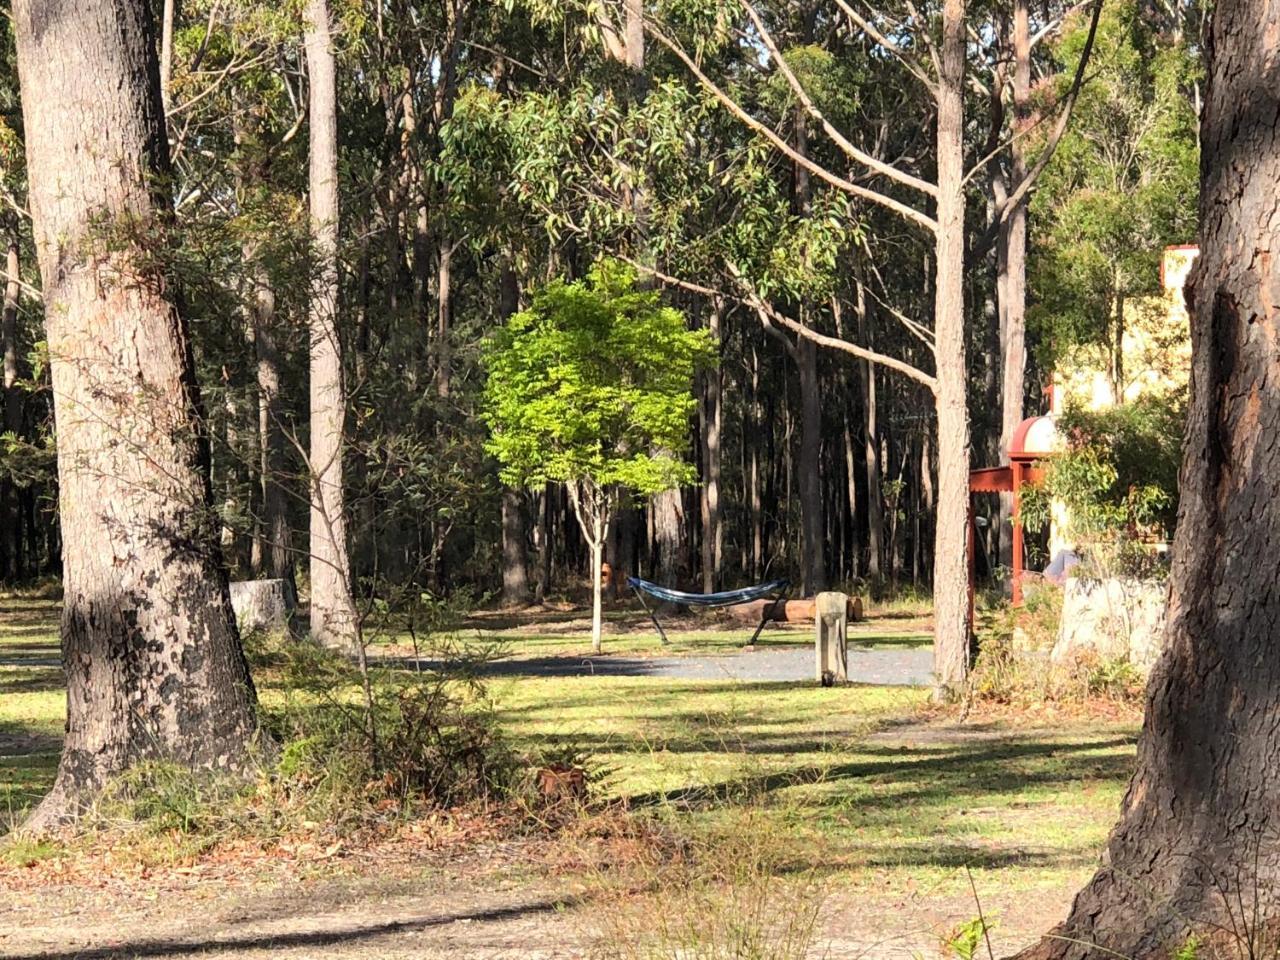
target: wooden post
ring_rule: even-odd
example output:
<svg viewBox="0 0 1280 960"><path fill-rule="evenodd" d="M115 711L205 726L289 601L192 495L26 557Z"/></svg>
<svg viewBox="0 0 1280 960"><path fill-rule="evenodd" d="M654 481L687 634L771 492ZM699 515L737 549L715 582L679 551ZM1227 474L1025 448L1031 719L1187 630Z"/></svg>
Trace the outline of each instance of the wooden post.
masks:
<svg viewBox="0 0 1280 960"><path fill-rule="evenodd" d="M1017 460L1011 460L1013 493L1012 532L1012 603L1016 606L1022 602L1022 594L1021 579L1023 571L1023 533L1020 516L1020 490L1023 480L1024 464Z"/></svg>

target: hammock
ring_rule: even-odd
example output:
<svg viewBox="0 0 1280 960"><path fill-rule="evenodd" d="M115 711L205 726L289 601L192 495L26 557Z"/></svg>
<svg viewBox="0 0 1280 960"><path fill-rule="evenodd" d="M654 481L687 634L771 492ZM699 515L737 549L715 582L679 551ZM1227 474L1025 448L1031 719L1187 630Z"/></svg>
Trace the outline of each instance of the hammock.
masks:
<svg viewBox="0 0 1280 960"><path fill-rule="evenodd" d="M664 630L657 618L656 613L645 600L645 593L661 602L708 607L723 607L739 605L762 599L780 600L784 597L790 585L788 580L782 579L735 590L706 594L687 593L662 586L637 577L628 577L627 581L648 613L664 645L669 642ZM747 645L753 645L773 612L773 604L768 604L763 608L761 620Z"/></svg>

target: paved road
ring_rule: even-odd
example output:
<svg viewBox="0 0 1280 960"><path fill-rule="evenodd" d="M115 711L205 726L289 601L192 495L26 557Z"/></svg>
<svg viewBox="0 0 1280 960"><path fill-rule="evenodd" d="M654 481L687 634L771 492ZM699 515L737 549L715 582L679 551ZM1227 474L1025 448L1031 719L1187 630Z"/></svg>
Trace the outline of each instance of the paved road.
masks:
<svg viewBox="0 0 1280 960"><path fill-rule="evenodd" d="M479 672L493 676L627 676L675 679L732 679L746 681L798 681L814 679L814 654L812 648L778 649L710 656L632 657L623 656L522 658L500 660L484 665ZM915 648L883 650L851 647L849 651L849 678L851 682L881 685L929 685L932 681L932 651L928 648ZM0 666L57 667L61 663L55 659L0 659ZM438 661L422 660L421 667L431 669L438 665ZM411 665L413 660L390 660L386 663Z"/></svg>
<svg viewBox="0 0 1280 960"><path fill-rule="evenodd" d="M814 679L814 651L808 647L778 650L774 649L711 656L649 657L607 656L593 657L558 657L507 659L486 664L481 672L495 676L630 676L675 679L732 679L748 681L793 681ZM884 685L926 685L932 682L932 651L927 648L880 650L851 647L849 651L849 678L851 682ZM422 661L422 667L429 669L437 664L433 661Z"/></svg>

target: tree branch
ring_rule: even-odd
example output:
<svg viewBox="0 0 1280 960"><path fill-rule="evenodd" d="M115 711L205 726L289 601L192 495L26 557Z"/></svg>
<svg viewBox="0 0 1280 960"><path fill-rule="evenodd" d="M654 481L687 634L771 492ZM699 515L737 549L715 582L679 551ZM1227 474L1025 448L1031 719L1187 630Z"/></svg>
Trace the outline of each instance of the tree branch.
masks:
<svg viewBox="0 0 1280 960"><path fill-rule="evenodd" d="M892 41L869 21L854 10L847 0L834 0L845 16L849 19L870 38L888 51L896 58L915 76L922 82L931 93L936 93L936 85L919 61L898 44Z"/></svg>
<svg viewBox="0 0 1280 960"><path fill-rule="evenodd" d="M749 129L765 138L784 155L814 175L842 191L877 204L898 214L904 218L933 232L937 229L936 221L924 213L883 193L863 187L828 170L797 151L774 131L752 116L710 78L679 45L654 25L650 19L645 18L645 30L680 60L699 82L720 104Z"/></svg>
<svg viewBox="0 0 1280 960"><path fill-rule="evenodd" d="M749 0L740 1L776 66L807 113L820 124L825 133L847 156L870 169L899 183L933 197L937 197L937 186L913 176L862 151L837 130L817 107L783 57L766 27Z"/></svg>
<svg viewBox="0 0 1280 960"><path fill-rule="evenodd" d="M1066 130L1076 102L1084 83L1085 73L1092 51L1104 0L1095 0L1089 30L1073 80L1056 123L1036 163L1023 179L995 209L989 226L972 249L970 255L973 260L978 260L987 254L998 237L1000 228L1027 195L1048 165Z"/></svg>

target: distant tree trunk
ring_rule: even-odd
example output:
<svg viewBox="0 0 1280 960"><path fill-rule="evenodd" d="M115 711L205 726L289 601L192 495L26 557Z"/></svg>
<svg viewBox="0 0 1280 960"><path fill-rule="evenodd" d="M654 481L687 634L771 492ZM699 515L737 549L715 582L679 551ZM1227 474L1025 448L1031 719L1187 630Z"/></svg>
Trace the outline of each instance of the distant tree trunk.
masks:
<svg viewBox="0 0 1280 960"><path fill-rule="evenodd" d="M716 591L721 575L723 534L720 505L722 411L722 384L719 364L705 373L700 411L700 433L702 445L703 480L700 495L702 531L702 575L704 592L709 593ZM716 303L711 310L709 324L710 331L718 346L721 334L721 303Z"/></svg>
<svg viewBox="0 0 1280 960"><path fill-rule="evenodd" d="M1002 387L999 462L1006 465L1014 434L1024 415L1026 352L1027 212L1027 202L1024 197L1014 208L1001 227L1001 270L1000 299ZM1011 180L1015 188L1027 177L1026 134L1031 122L1031 48L1027 0L1015 0L1013 27L1014 72L1013 77L1014 135L1011 141ZM999 533L1002 559L1011 551L1012 494L1001 494Z"/></svg>
<svg viewBox="0 0 1280 960"><path fill-rule="evenodd" d="M1207 942L1203 956L1264 956L1273 950L1280 871L1276 840L1276 771L1280 756L1280 660L1274 655L1280 596L1273 587L1280 530L1280 397L1273 336L1280 296L1275 208L1280 164L1280 0L1217 0L1207 40L1209 78L1201 128L1200 255L1187 287L1192 337L1191 399L1180 480L1181 499L1171 574L1164 652L1150 679L1136 768L1099 872L1077 897L1067 921L1023 956L1028 958L1167 957L1193 928Z"/></svg>
<svg viewBox="0 0 1280 960"><path fill-rule="evenodd" d="M339 217L336 72L327 0L309 0L306 11L305 47L310 89L310 152L309 183L312 244L314 258L309 315L310 333L310 436L309 467L311 490L310 532L311 634L323 646L349 649L357 645L356 614L350 581L343 482L345 406L340 340L337 325L339 290L337 251Z"/></svg>
<svg viewBox="0 0 1280 960"><path fill-rule="evenodd" d="M450 396L452 355L450 342L453 309L452 266L454 248L449 240L443 239L440 244L438 252L437 279L436 381L436 392L438 397L446 399Z"/></svg>
<svg viewBox="0 0 1280 960"><path fill-rule="evenodd" d="M864 465L866 473L867 494L868 552L867 575L876 581L882 576L883 536L883 489L879 448L880 441L877 420L876 368L869 360L863 363L864 412ZM871 327L867 314L869 307L863 287L859 284L857 288L859 335L863 342L871 345L870 331Z"/></svg>
<svg viewBox="0 0 1280 960"><path fill-rule="evenodd" d="M225 465L221 471L223 475L222 523L220 535L220 542L225 562L234 574L239 568L239 539L235 521L242 508L237 497L240 464L239 411L229 369L223 367L223 445Z"/></svg>
<svg viewBox="0 0 1280 960"><path fill-rule="evenodd" d="M22 398L17 383L19 375L17 318L20 292L19 275L19 250L16 224L10 218L6 262L7 279L4 290L3 310L0 316L0 339L3 349L3 432L20 435L22 428ZM21 579L24 572L24 541L21 518L21 497L7 476L0 479L0 522L3 526L0 536L0 579L4 579L11 568L14 579Z"/></svg>
<svg viewBox="0 0 1280 960"><path fill-rule="evenodd" d="M760 369L758 352L753 344L751 351L751 385L750 408L744 419L743 445L750 448L748 471L748 484L751 554L750 573L753 579L761 577L764 569L764 520L762 482L760 470L760 434L765 427L760 402Z"/></svg>
<svg viewBox="0 0 1280 960"><path fill-rule="evenodd" d="M23 110L31 214L42 278L56 422L64 565L63 656L67 680L67 733L55 784L28 824L37 830L78 814L87 795L114 774L143 757L160 757L185 765L231 767L242 764L255 729L254 693L236 630L219 550L204 429L187 326L175 285L156 256L172 226L168 159L154 31L148 4L140 0L81 0L73 6L16 0L13 11ZM127 228L103 239L103 224Z"/></svg>
<svg viewBox="0 0 1280 960"><path fill-rule="evenodd" d="M262 265L253 258L248 269L251 286L249 306L255 353L258 402L259 481L261 494L261 526L265 541L263 558L267 578L294 580L292 534L289 522L288 495L285 486L286 463L282 422L284 414L281 392L281 365L276 333L275 296L269 277Z"/></svg>
<svg viewBox="0 0 1280 960"><path fill-rule="evenodd" d="M651 497L650 506L653 529L653 548L657 579L665 585L674 585L682 576L681 561L685 548L685 528L681 498L678 489L671 489Z"/></svg>
<svg viewBox="0 0 1280 960"><path fill-rule="evenodd" d="M809 595L825 590L827 585L824 508L822 493L821 446L822 415L817 363L817 345L810 339L802 337L796 341L796 360L799 371L802 407L799 455L797 463L802 535L802 575L804 592Z"/></svg>
<svg viewBox="0 0 1280 960"><path fill-rule="evenodd" d="M507 605L524 605L530 601L530 583L526 545L526 526L521 493L504 487L501 505L503 572L502 598ZM519 282L509 256L503 259L499 282L499 315L504 321L516 313L519 305Z"/></svg>
<svg viewBox="0 0 1280 960"><path fill-rule="evenodd" d="M965 58L965 0L944 0L938 89L937 142L938 183L936 249L935 331L937 364L938 468L938 501L934 557L935 673L939 687L952 692L967 678L969 660L966 541L968 506L969 438L965 328L964 269L965 212L963 138L963 105Z"/></svg>
<svg viewBox="0 0 1280 960"><path fill-rule="evenodd" d="M798 337L791 352L798 369L801 404L801 431L797 466L801 524L801 561L802 589L807 596L826 590L825 531L821 454L822 432L821 387L818 377L817 345L808 338ZM800 216L810 216L812 209L810 172L801 163L793 165L793 207ZM808 158L808 115L802 107L797 106L793 120L793 146L798 156ZM802 3L800 13L802 24L801 39L810 43L813 23L810 6ZM808 312L802 305L801 318Z"/></svg>
<svg viewBox="0 0 1280 960"><path fill-rule="evenodd" d="M535 595L539 600L544 602L549 598L552 581L552 548L551 489L550 485L544 485L544 489L537 494L537 506L538 522L534 529L535 548L538 558L538 578Z"/></svg>

